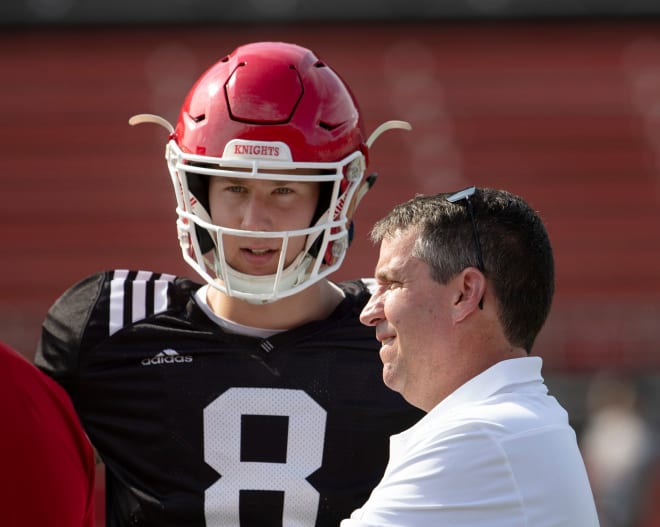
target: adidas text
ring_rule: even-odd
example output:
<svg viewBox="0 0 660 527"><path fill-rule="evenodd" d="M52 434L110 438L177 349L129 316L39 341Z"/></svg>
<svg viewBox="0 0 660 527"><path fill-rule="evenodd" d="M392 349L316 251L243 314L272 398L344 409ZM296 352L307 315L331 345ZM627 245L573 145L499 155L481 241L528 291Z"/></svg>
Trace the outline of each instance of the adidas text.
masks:
<svg viewBox="0 0 660 527"><path fill-rule="evenodd" d="M141 365L145 366L158 365L162 364L189 363L193 361L193 358L191 356L183 355L179 355L176 351L168 349L162 352L151 358L146 358L141 361Z"/></svg>

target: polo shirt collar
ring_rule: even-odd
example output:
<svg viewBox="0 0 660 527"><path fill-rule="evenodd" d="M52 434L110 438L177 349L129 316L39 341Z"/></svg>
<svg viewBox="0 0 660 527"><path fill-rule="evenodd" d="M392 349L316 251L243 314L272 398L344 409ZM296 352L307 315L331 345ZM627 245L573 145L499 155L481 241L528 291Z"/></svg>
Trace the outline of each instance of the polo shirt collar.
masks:
<svg viewBox="0 0 660 527"><path fill-rule="evenodd" d="M439 403L423 418L412 428L422 427L425 422L430 421L429 417L441 415L451 411L455 408L465 404L481 402L491 397L498 392L511 386L532 383L536 384L538 389L547 394L547 388L543 383L543 378L541 374L542 358L535 356L529 356L500 361L465 383Z"/></svg>

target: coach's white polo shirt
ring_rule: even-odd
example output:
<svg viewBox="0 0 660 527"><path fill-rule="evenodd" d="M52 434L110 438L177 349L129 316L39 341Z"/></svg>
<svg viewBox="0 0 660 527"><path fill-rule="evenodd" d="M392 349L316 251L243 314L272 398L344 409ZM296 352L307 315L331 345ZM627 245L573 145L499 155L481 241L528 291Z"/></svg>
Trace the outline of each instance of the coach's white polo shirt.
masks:
<svg viewBox="0 0 660 527"><path fill-rule="evenodd" d="M464 527L594 527L599 525L593 497L574 431L569 425L567 413L548 392L541 375L541 358L525 357L500 362L466 383L439 404L414 426L390 439L390 459L383 478L364 505L341 523L341 527Z"/></svg>

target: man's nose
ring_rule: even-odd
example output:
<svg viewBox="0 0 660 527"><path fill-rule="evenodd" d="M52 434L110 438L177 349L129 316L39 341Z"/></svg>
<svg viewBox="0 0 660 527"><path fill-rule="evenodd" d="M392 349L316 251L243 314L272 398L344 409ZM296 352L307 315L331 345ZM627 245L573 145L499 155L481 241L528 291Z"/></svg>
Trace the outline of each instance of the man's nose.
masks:
<svg viewBox="0 0 660 527"><path fill-rule="evenodd" d="M382 306L382 297L375 293L370 299L363 309L360 315L360 319L361 323L367 326L375 326L384 318Z"/></svg>
<svg viewBox="0 0 660 527"><path fill-rule="evenodd" d="M242 223L242 228L246 230L259 231L266 231L270 229L271 225L270 219L268 213L268 207L264 199L263 199L254 192L245 202L243 206Z"/></svg>

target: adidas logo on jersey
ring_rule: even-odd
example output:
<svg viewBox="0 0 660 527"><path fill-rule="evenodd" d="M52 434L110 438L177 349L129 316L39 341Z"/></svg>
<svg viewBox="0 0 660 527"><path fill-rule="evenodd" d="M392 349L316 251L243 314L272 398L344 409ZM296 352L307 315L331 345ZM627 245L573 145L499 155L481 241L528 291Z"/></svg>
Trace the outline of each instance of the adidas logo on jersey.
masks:
<svg viewBox="0 0 660 527"><path fill-rule="evenodd" d="M143 366L147 366L165 364L185 363L189 363L193 361L193 357L189 356L180 355L175 349L165 349L153 357L144 359L140 362Z"/></svg>

